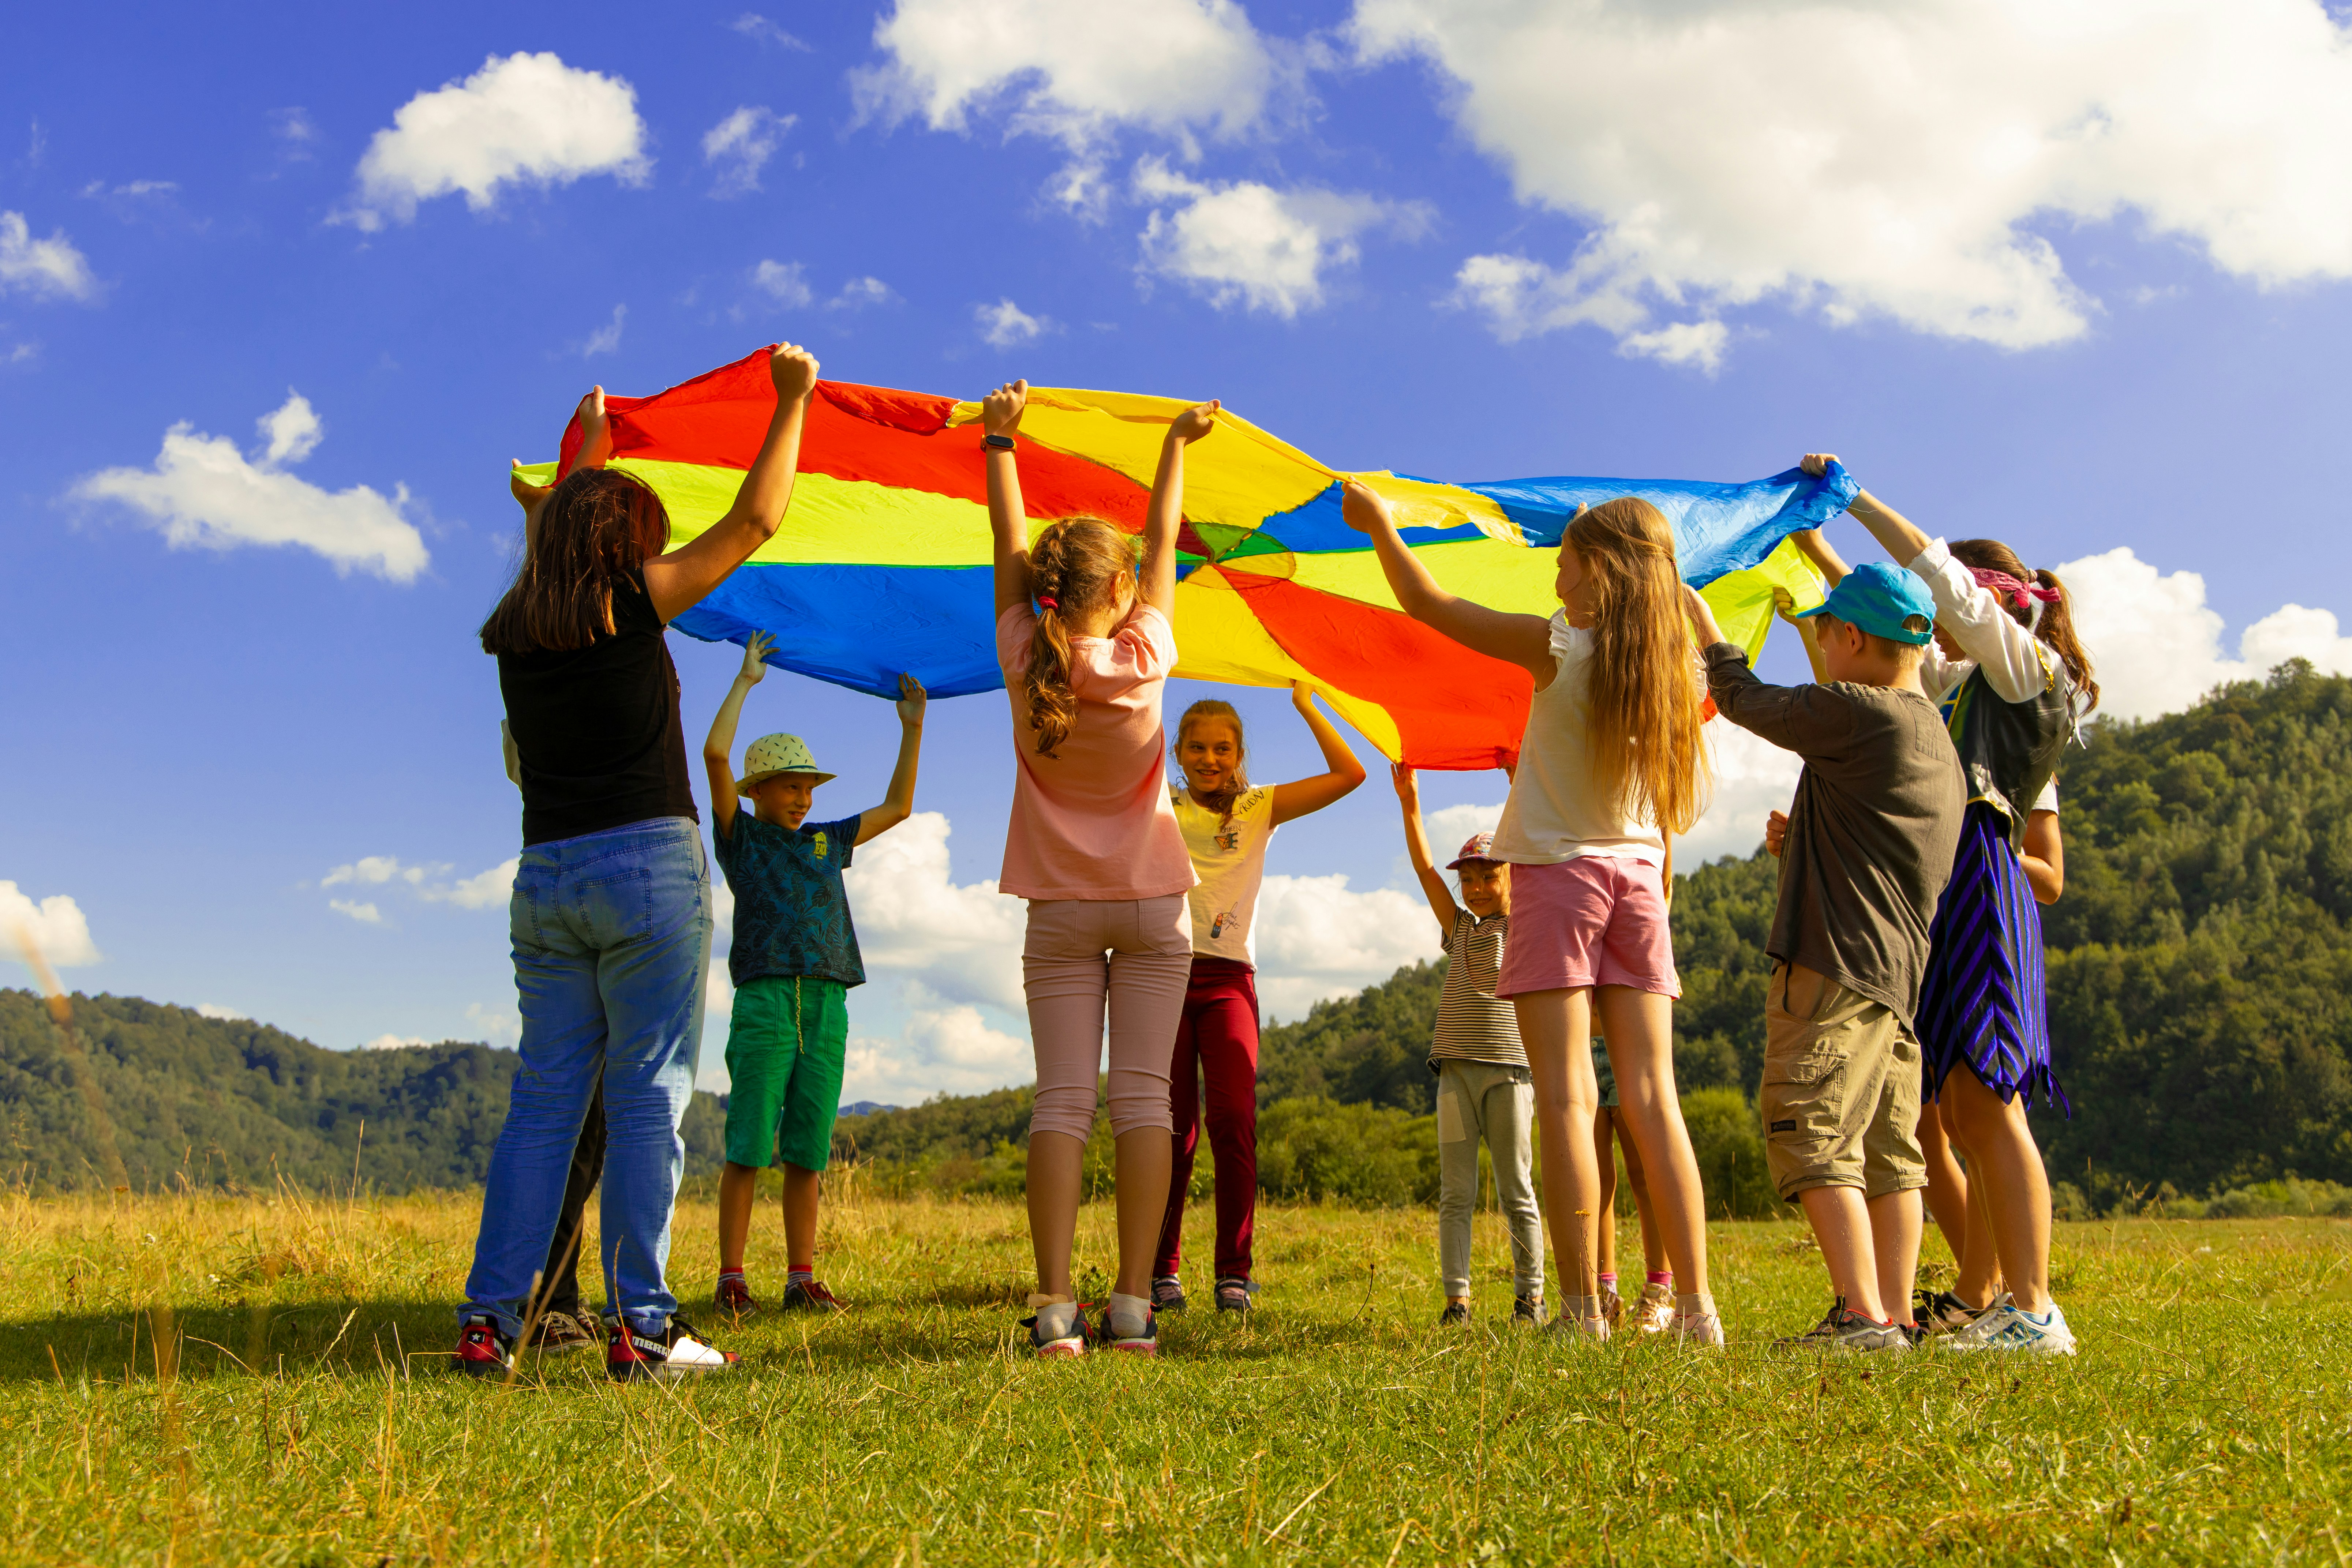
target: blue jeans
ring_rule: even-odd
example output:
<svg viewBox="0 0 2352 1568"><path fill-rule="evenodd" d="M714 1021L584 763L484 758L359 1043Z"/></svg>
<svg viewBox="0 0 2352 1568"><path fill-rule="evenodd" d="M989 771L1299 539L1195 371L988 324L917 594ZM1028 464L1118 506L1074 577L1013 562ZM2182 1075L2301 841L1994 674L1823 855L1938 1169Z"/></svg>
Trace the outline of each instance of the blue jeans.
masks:
<svg viewBox="0 0 2352 1568"><path fill-rule="evenodd" d="M601 1077L608 1127L600 1215L608 1315L657 1334L677 1304L665 1283L670 1221L684 1156L677 1128L691 1094L714 919L700 830L685 818L660 818L523 850L510 903L510 931L521 1021L521 1067L492 1157L465 1312L489 1313L508 1334L519 1333L557 1223L573 1149Z"/></svg>

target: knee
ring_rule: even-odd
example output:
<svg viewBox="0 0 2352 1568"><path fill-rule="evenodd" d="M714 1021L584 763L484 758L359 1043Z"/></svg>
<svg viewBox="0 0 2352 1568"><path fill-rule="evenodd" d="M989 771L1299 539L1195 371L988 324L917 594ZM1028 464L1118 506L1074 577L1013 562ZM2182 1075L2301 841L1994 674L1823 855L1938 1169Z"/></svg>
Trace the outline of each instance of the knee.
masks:
<svg viewBox="0 0 2352 1568"><path fill-rule="evenodd" d="M1123 1136L1131 1132L1154 1129L1173 1135L1173 1119L1168 1097L1164 1092L1114 1091L1108 1098L1108 1111L1114 1136Z"/></svg>
<svg viewBox="0 0 2352 1568"><path fill-rule="evenodd" d="M1091 1135L1096 1110L1095 1095L1091 1087L1040 1088L1034 1102L1031 1126L1033 1135L1038 1132L1055 1133L1084 1142Z"/></svg>

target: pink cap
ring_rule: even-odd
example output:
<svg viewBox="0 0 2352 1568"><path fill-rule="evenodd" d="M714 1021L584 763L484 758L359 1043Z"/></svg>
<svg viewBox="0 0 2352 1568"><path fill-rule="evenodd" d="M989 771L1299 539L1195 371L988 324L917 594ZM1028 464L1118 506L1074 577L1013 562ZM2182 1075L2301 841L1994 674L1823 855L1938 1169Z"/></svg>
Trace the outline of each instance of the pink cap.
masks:
<svg viewBox="0 0 2352 1568"><path fill-rule="evenodd" d="M1456 858L1446 865L1445 869L1455 870L1466 862L1493 862L1495 859L1491 852L1495 835L1490 832L1479 832L1465 841Z"/></svg>

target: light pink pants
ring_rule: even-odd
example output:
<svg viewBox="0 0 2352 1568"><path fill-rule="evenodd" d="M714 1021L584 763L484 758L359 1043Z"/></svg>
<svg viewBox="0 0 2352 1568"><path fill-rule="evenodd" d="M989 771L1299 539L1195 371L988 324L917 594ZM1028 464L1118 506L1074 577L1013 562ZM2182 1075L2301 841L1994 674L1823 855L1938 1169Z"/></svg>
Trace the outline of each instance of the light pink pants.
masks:
<svg viewBox="0 0 2352 1568"><path fill-rule="evenodd" d="M1109 1063L1108 1102L1114 1135L1146 1127L1171 1131L1171 1072L1174 1042L1187 991L1192 957L1190 915L1184 894L1140 901L1030 900L1024 955L1024 984L1038 1078L1031 1128L1087 1140L1094 1124L1108 1003Z"/></svg>

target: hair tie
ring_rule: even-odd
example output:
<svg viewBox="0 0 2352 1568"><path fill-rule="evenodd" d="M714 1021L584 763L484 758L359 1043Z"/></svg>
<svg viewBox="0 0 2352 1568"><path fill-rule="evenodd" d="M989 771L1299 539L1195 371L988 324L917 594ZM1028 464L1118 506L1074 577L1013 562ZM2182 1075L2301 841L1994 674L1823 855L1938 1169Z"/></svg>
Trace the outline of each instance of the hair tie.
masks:
<svg viewBox="0 0 2352 1568"><path fill-rule="evenodd" d="M2063 595L2059 591L2030 584L2011 574L1993 569L1973 569L1974 579L1981 586L2006 599L2017 609L2031 609L2036 600L2045 604L2062 601Z"/></svg>
<svg viewBox="0 0 2352 1568"><path fill-rule="evenodd" d="M1058 611L1058 603L1056 599L1050 595L1038 595L1035 600L1041 610L1048 610Z"/></svg>

